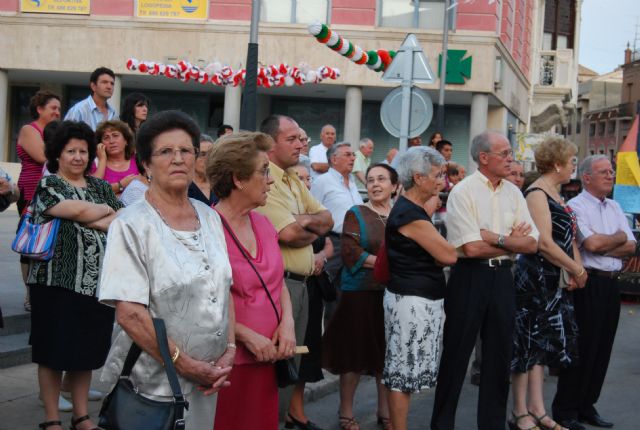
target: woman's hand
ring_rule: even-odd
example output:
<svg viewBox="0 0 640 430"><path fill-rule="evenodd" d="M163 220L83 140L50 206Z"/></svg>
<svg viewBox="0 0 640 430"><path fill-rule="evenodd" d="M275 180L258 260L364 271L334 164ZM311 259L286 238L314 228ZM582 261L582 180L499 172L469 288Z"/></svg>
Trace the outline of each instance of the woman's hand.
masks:
<svg viewBox="0 0 640 430"><path fill-rule="evenodd" d="M216 393L222 388L231 385L227 380L232 368L229 366L224 367L203 361L196 360L182 354L175 364L177 372L184 377L198 384L198 388L205 395L210 395Z"/></svg>
<svg viewBox="0 0 640 430"><path fill-rule="evenodd" d="M580 274L580 276L574 275L571 278L575 280L576 286L575 288L580 289L585 287L587 281L588 275L584 267L581 267L581 269L578 273Z"/></svg>
<svg viewBox="0 0 640 430"><path fill-rule="evenodd" d="M132 180L136 178L139 175L133 174L131 174L125 177L120 180L120 184L121 184L123 188L125 188L130 184Z"/></svg>
<svg viewBox="0 0 640 430"><path fill-rule="evenodd" d="M236 348L227 348L224 354L215 361L208 363L218 370L232 368L234 362L235 356ZM228 374L218 380L218 384L215 386L209 387L202 385L197 388L205 395L209 395L213 394L219 390L220 388L228 386L230 383L226 381Z"/></svg>
<svg viewBox="0 0 640 430"><path fill-rule="evenodd" d="M261 335L250 329L248 329L243 342L249 351L255 356L257 361L262 362L274 362L277 358L277 351L272 341L271 341L266 337Z"/></svg>
<svg viewBox="0 0 640 430"><path fill-rule="evenodd" d="M105 145L101 143L98 143L97 146L96 155L98 159L99 162L106 162L107 158L106 149L105 150Z"/></svg>
<svg viewBox="0 0 640 430"><path fill-rule="evenodd" d="M277 347L277 360L286 359L292 357L295 353L296 344L295 331L295 325L292 318L282 320L275 332L272 339L272 344Z"/></svg>

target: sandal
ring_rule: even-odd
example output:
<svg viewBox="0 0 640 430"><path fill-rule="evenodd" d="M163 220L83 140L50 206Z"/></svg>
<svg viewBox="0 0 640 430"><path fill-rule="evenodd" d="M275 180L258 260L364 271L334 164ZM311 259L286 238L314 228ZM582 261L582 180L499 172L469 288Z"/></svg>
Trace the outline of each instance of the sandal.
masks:
<svg viewBox="0 0 640 430"><path fill-rule="evenodd" d="M339 421L340 429L343 430L359 430L360 428L358 423L354 417L347 417L339 416Z"/></svg>
<svg viewBox="0 0 640 430"><path fill-rule="evenodd" d="M51 420L53 421L49 421L38 424L38 427L41 429L45 429L52 426L58 426L62 427L62 424L60 420Z"/></svg>
<svg viewBox="0 0 640 430"><path fill-rule="evenodd" d="M77 430L76 426L80 423L90 419L90 415L86 415L75 419L72 416L71 421L71 425L70 430ZM102 430L98 427L94 427L90 430Z"/></svg>
<svg viewBox="0 0 640 430"><path fill-rule="evenodd" d="M517 417L513 411L511 412L513 419L514 420L509 420L508 423L510 429L513 430L541 430L539 426L535 425L526 429L524 429L518 426L518 422L522 419L528 417L532 417L535 421L535 417L529 413L518 416Z"/></svg>
<svg viewBox="0 0 640 430"><path fill-rule="evenodd" d="M529 410L529 415L531 415L536 421L539 427L543 430L568 430L557 423L547 414L546 413L541 416L537 416L532 413ZM554 424L552 426L548 426L546 425L542 422L545 418L549 418Z"/></svg>
<svg viewBox="0 0 640 430"><path fill-rule="evenodd" d="M392 428L390 418L377 415L377 424L381 426L383 430L391 430Z"/></svg>

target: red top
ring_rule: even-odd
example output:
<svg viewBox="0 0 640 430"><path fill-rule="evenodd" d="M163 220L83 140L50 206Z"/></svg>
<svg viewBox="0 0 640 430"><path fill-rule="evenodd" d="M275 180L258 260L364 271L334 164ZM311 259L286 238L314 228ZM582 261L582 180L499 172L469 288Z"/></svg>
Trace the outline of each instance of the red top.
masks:
<svg viewBox="0 0 640 430"><path fill-rule="evenodd" d="M20 190L22 200L29 202L32 200L37 184L42 176L43 168L43 163L39 163L32 158L19 143L16 146L17 155L21 162L22 166L18 181L18 186ZM39 133L43 140L43 132L35 121L29 124L32 127Z"/></svg>
<svg viewBox="0 0 640 430"><path fill-rule="evenodd" d="M277 318L272 305L258 277L225 228L225 236L232 272L233 282L231 293L234 301L236 322L240 323L260 334L270 339L278 326ZM278 242L277 231L266 217L256 212L251 211L249 215L256 240L257 250L255 259L251 257L247 250L243 248L262 277L281 316L280 296L284 279L284 265ZM255 357L243 344L239 343L234 362L236 365L256 362Z"/></svg>

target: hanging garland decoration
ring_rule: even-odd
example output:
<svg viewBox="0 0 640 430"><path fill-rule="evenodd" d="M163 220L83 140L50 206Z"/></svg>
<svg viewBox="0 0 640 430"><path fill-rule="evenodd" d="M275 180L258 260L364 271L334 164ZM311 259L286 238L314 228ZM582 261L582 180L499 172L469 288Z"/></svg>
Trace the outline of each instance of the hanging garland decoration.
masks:
<svg viewBox="0 0 640 430"><path fill-rule="evenodd" d="M154 76L163 76L167 78L176 79L186 82L193 80L204 85L210 83L217 86L236 86L245 84L246 76L246 69L234 71L230 66L224 66L218 62L212 63L203 68L193 65L183 59L176 64L165 64L148 61L140 61L131 57L126 64L128 70L144 73ZM257 85L266 88L320 83L325 79L337 79L340 75L339 69L326 66L313 70L306 63L301 63L298 67L281 64L264 67L258 67L257 80Z"/></svg>
<svg viewBox="0 0 640 430"><path fill-rule="evenodd" d="M396 51L381 50L373 50L365 51L359 46L354 44L347 39L342 37L336 32L332 30L326 25L316 21L308 26L309 33L315 37L317 41L323 44L359 65L365 64L369 68L377 72L381 72L385 70L392 61L396 54Z"/></svg>

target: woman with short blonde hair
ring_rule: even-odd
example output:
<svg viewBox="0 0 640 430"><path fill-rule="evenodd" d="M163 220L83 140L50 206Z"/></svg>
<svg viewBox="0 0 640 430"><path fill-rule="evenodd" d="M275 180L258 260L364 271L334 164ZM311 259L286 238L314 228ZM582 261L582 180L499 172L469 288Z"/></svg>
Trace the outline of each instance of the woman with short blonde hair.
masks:
<svg viewBox="0 0 640 430"><path fill-rule="evenodd" d="M561 430L560 426L546 414L542 391L545 364L551 367L565 367L574 364L577 357L577 326L575 321L571 290L584 287L587 275L581 261L575 240L577 225L575 215L565 203L559 193L560 185L569 182L577 164L577 147L571 142L562 138L552 137L542 142L535 150L536 167L541 175L524 192L529 210L539 232L539 246L537 254L523 254L518 259L515 271L516 301L516 314L513 349L512 370L513 403L512 418L509 423L511 429L536 429ZM569 285L563 288L559 284L563 270L570 276Z"/></svg>

